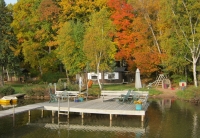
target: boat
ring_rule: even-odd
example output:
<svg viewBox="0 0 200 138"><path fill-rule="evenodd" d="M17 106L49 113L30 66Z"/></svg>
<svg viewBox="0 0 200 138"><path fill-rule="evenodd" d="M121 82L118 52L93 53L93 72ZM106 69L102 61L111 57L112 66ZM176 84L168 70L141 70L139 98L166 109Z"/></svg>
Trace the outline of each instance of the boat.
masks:
<svg viewBox="0 0 200 138"><path fill-rule="evenodd" d="M17 98L15 97L5 97L4 95L4 97L0 99L0 105L1 103L4 104L12 104L17 103Z"/></svg>

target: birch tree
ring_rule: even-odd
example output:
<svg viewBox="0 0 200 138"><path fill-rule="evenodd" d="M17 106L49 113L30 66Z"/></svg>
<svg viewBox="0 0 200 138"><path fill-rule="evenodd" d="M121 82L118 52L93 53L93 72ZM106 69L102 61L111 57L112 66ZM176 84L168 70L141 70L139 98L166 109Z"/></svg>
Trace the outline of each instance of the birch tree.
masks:
<svg viewBox="0 0 200 138"><path fill-rule="evenodd" d="M86 33L84 39L84 49L83 49L89 62L88 62L90 67L96 72L99 77L99 75L100 71L107 70L111 69L110 68L109 66L114 59L114 55L116 51L116 49L114 43L112 42L112 38L111 36L114 26L113 26L111 21L109 18L109 14L107 10L107 9L104 8L99 11L101 12L97 12L92 15L90 20L89 25L86 30ZM100 81L98 76L98 83L101 90L102 88Z"/></svg>
<svg viewBox="0 0 200 138"><path fill-rule="evenodd" d="M200 8L200 2L195 0L190 0L186 1L182 0L173 1L173 2L171 6L172 14L174 18L174 25L176 26L177 32L177 37L182 44L187 48L188 52L186 50L184 58L188 61L192 63L193 77L194 84L196 87L198 86L197 81L197 62L199 58L200 54L200 12L199 14Z"/></svg>

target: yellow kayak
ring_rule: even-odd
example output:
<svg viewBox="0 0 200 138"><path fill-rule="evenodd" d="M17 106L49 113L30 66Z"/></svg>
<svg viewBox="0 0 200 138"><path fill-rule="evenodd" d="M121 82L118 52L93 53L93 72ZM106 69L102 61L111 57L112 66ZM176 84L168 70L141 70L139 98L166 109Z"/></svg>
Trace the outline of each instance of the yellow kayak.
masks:
<svg viewBox="0 0 200 138"><path fill-rule="evenodd" d="M10 104L17 103L17 98L16 97L8 98L3 97L3 98L0 99L0 105L1 103L6 104Z"/></svg>

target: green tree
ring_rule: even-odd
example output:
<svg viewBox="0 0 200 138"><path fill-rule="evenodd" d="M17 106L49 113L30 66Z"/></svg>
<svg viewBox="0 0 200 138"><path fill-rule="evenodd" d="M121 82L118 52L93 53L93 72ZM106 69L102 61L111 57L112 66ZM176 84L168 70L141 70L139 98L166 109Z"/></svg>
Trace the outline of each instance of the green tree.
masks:
<svg viewBox="0 0 200 138"><path fill-rule="evenodd" d="M70 75L74 75L82 72L85 67L86 63L86 58L83 51L83 38L85 30L84 27L83 23L74 21L75 20L70 20L72 21L65 22L64 26L61 28L60 28L57 40L59 46L57 47L56 54L58 58L63 64L69 76Z"/></svg>
<svg viewBox="0 0 200 138"><path fill-rule="evenodd" d="M4 71L6 70L13 69L14 65L15 66L17 59L14 55L14 53L12 50L14 49L16 42L15 36L12 29L10 25L12 22L12 12L6 5L4 1L5 0L0 0L0 69L1 67L0 72L1 73L0 80L0 84L1 86L4 85Z"/></svg>
<svg viewBox="0 0 200 138"><path fill-rule="evenodd" d="M97 72L98 76L100 72L100 71L109 70L110 70L110 66L108 65L111 65L113 60L114 60L114 56L116 52L116 49L114 44L112 41L112 34L114 30L114 27L111 20L110 19L110 14L106 8L104 8L97 12L93 13L89 22L89 26L87 27L86 32L84 39L84 51L86 55L90 68ZM98 82L100 89L102 89L101 84L98 77Z"/></svg>
<svg viewBox="0 0 200 138"><path fill-rule="evenodd" d="M169 41L173 43L172 47L174 48L172 49L177 51L170 54L175 57L172 61L180 61L179 64L182 60L181 66L189 64L186 61L186 60L191 63L192 66L191 66L193 74L194 85L197 87L197 62L199 58L200 52L200 19L199 21L200 14L199 12L200 8L200 2L193 0L184 1L182 0L177 0L172 2L170 1L166 1L165 5L170 8L169 9L171 14L169 15L172 19L171 24L171 29L170 34L167 35ZM165 29L166 32L170 29ZM166 20L164 24L168 23Z"/></svg>
<svg viewBox="0 0 200 138"><path fill-rule="evenodd" d="M172 78L176 77L177 80L177 76L179 80L176 81L180 81L180 79L186 79L184 76L186 68L189 64L189 63L184 57L188 50L184 44L177 37L177 27L178 26L174 25L174 19L172 13L172 9L171 4L167 3L170 1L166 1L164 0L159 2L161 7L158 16L159 20L157 23L157 27L159 28L160 32L159 41L162 48L162 52L166 55L162 57L162 65L164 69L163 69L165 73L172 74Z"/></svg>

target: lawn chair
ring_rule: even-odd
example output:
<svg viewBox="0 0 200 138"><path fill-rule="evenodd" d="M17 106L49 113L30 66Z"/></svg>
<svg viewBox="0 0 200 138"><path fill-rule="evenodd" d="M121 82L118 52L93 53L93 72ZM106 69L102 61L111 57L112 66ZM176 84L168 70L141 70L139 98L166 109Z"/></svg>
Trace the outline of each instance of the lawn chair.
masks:
<svg viewBox="0 0 200 138"><path fill-rule="evenodd" d="M119 100L119 103L123 104L123 103L127 102L128 104L129 100L129 97L131 93L131 90L128 90L127 94L125 95L122 94Z"/></svg>
<svg viewBox="0 0 200 138"><path fill-rule="evenodd" d="M62 92L61 98L63 102L64 98L65 99L67 100L69 96L69 93L66 91Z"/></svg>
<svg viewBox="0 0 200 138"><path fill-rule="evenodd" d="M52 85L50 83L49 85L49 92L50 98L49 103L53 102L57 102L57 99L56 94L54 94L50 86Z"/></svg>
<svg viewBox="0 0 200 138"><path fill-rule="evenodd" d="M133 92L132 95L132 99L130 103L134 103L133 102L138 100L139 98L139 93L135 92Z"/></svg>

